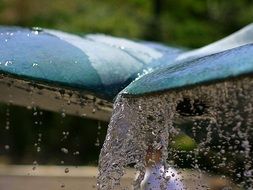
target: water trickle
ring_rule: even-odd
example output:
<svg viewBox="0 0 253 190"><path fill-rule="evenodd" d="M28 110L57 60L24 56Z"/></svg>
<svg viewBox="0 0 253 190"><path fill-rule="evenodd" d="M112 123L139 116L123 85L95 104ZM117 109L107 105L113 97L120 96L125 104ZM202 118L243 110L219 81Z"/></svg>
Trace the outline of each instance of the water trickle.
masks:
<svg viewBox="0 0 253 190"><path fill-rule="evenodd" d="M10 118L11 120L10 115L11 117L10 110L10 105L9 102L6 108L6 111L5 116L6 114L5 121L5 131L6 129L5 133L7 133L4 135L9 136L10 134ZM5 151L9 151L10 147L9 143L8 141L4 143L6 143L4 146Z"/></svg>
<svg viewBox="0 0 253 190"><path fill-rule="evenodd" d="M10 111L9 107L7 107L6 112L6 122L5 129L8 130L10 129Z"/></svg>
<svg viewBox="0 0 253 190"><path fill-rule="evenodd" d="M102 122L98 121L98 125L97 138L96 139L95 146L99 147L100 146L100 142L99 137L101 133L101 123Z"/></svg>
<svg viewBox="0 0 253 190"><path fill-rule="evenodd" d="M34 146L36 152L36 156L37 156L41 153L42 149L42 143L43 137L42 128L41 128L43 124L43 111L38 108L34 106L31 106L33 119L34 125L36 131L36 135L35 139ZM37 160L34 160L32 166L32 170L36 170L38 166L39 165Z"/></svg>
<svg viewBox="0 0 253 190"><path fill-rule="evenodd" d="M129 98L119 95L114 105L113 115L110 122L106 139L100 154L98 184L98 189L113 189L119 187L121 178L124 175L126 166L134 164L137 171L138 175L133 185L135 189L140 189L143 180L148 166L147 158L149 153L161 152L160 158L156 162L160 164L164 167L163 172L158 172L157 177L163 178L163 185L169 184L173 182L173 175L167 175L171 168L187 168L191 169L180 174L186 190L188 183L184 182L185 173L196 175L195 172L200 173L194 177L194 182L198 189L208 189L212 188L211 182L203 185L202 177L211 175L222 176L218 179L224 181L222 188L231 188L235 185L249 189L253 189L253 151L252 147L253 143L253 80L249 77L245 77L215 84L205 85L194 87L190 89L172 91L165 93L141 97ZM185 145L180 141L176 140L180 135L191 140ZM187 148L190 141L193 146Z"/></svg>

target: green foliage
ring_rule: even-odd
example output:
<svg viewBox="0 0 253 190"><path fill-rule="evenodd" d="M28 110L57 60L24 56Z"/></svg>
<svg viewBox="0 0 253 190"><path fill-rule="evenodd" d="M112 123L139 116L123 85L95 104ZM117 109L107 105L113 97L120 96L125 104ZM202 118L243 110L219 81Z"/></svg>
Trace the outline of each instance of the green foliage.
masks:
<svg viewBox="0 0 253 190"><path fill-rule="evenodd" d="M253 4L251 0L233 0L229 1L225 0L176 0L178 1L166 0L160 1L161 5L159 10L155 10L155 4L159 4L159 0L130 0L126 1L120 0L106 0L102 1L96 0L45 0L41 1L35 0L0 0L0 24L30 26L38 26L63 30L69 32L80 33L103 33L130 38L136 38L150 40L158 40L165 43L190 47L199 47L209 43L225 36L252 22L253 14Z"/></svg>
<svg viewBox="0 0 253 190"><path fill-rule="evenodd" d="M195 149L197 145L194 139L193 139L188 136L184 134L183 134L176 136L174 140L172 142L171 147L177 150L182 151L190 151L194 150L194 147Z"/></svg>

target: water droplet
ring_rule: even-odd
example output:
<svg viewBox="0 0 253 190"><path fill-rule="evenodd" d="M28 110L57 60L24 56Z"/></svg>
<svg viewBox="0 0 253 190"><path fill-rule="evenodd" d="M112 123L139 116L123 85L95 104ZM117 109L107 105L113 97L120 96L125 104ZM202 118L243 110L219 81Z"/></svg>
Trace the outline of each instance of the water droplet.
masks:
<svg viewBox="0 0 253 190"><path fill-rule="evenodd" d="M37 148L37 152L40 152L41 151L41 147L38 146Z"/></svg>
<svg viewBox="0 0 253 190"><path fill-rule="evenodd" d="M66 115L63 111L61 114L62 118L65 118L66 116Z"/></svg>
<svg viewBox="0 0 253 190"><path fill-rule="evenodd" d="M27 106L26 108L29 110L33 109L32 108L32 106Z"/></svg>
<svg viewBox="0 0 253 190"><path fill-rule="evenodd" d="M10 146L8 145L6 145L4 146L5 150L9 150L10 148Z"/></svg>
<svg viewBox="0 0 253 190"><path fill-rule="evenodd" d="M43 29L39 27L32 27L31 29L33 33L33 34L38 35L39 33L43 31Z"/></svg>
<svg viewBox="0 0 253 190"><path fill-rule="evenodd" d="M33 165L38 165L38 163L35 159L35 161L33 161Z"/></svg>
<svg viewBox="0 0 253 190"><path fill-rule="evenodd" d="M33 67L37 67L38 65L38 63L33 63L32 65Z"/></svg>
<svg viewBox="0 0 253 190"><path fill-rule="evenodd" d="M5 64L5 66L9 66L13 64L13 62L11 61L6 61Z"/></svg>
<svg viewBox="0 0 253 190"><path fill-rule="evenodd" d="M68 152L68 149L64 148L61 148L61 151L66 154L68 154L69 150Z"/></svg>
<svg viewBox="0 0 253 190"><path fill-rule="evenodd" d="M100 142L98 138L97 137L96 142L94 145L98 147L100 146Z"/></svg>

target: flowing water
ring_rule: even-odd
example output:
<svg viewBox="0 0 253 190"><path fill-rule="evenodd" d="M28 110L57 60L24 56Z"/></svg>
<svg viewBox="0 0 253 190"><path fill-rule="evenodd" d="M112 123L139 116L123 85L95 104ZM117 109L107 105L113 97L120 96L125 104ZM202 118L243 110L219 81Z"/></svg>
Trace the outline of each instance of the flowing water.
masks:
<svg viewBox="0 0 253 190"><path fill-rule="evenodd" d="M193 173L196 171L209 176L220 176L221 179L228 179L229 182L224 189L234 189L234 187L248 190L253 189L253 152L252 148L253 142L253 80L249 77L245 77L221 82L213 84L198 86L187 89L170 91L158 94L150 95L139 97L127 97L123 95L119 95L114 105L113 115L110 122L105 142L101 151L99 164L98 189L115 189L120 188L120 181L125 172L127 166L134 166L137 172L137 176L133 184L133 189L140 189L142 180L144 179L147 163L146 158L150 149L154 152L158 150L162 152L160 160L166 171L170 168L189 168L186 170ZM175 140L179 136L187 137L195 145L187 150L179 147L181 144ZM159 176L165 179L160 189L172 178L174 174L168 177L164 172ZM205 186L200 181L198 189L210 189L209 185ZM186 183L184 189L188 189Z"/></svg>

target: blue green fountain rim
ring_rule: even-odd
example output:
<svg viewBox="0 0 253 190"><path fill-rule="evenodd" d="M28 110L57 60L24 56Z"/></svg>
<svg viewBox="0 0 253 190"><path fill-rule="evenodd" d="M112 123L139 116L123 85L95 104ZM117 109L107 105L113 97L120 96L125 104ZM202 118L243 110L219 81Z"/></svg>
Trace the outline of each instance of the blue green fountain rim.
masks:
<svg viewBox="0 0 253 190"><path fill-rule="evenodd" d="M253 44L248 44L242 46L200 58L193 60L189 60L175 61L174 63L145 75L142 77L134 81L124 89L121 93L124 96L140 96L178 89L187 88L198 85L205 84L209 84L215 82L242 76L249 75L253 75Z"/></svg>

